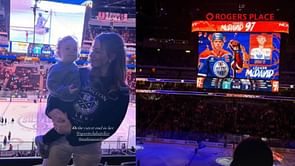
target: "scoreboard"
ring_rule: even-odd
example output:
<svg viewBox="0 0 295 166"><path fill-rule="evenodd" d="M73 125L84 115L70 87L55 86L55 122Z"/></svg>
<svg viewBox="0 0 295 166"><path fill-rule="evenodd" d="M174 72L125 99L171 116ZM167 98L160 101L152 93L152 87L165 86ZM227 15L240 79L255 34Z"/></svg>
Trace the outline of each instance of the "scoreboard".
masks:
<svg viewBox="0 0 295 166"><path fill-rule="evenodd" d="M206 89L215 89L243 91L279 92L279 70L281 37L281 33L288 33L289 27L288 22L272 21L200 21L194 21L192 24L192 32L197 33L197 41L198 50L197 55L198 59L197 74L197 88Z"/></svg>
<svg viewBox="0 0 295 166"><path fill-rule="evenodd" d="M288 33L289 31L289 26L288 22L280 21L194 21L192 24L192 32L243 32L271 32L284 33Z"/></svg>

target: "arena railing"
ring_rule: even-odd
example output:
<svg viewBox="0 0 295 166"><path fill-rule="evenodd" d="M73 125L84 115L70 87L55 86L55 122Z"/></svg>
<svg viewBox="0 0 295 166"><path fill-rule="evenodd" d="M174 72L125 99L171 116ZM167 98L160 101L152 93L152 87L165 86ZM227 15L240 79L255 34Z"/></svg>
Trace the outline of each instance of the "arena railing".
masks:
<svg viewBox="0 0 295 166"><path fill-rule="evenodd" d="M5 146L3 142L0 142L0 159L4 157L30 157L39 156L38 152L36 151L36 147L34 142L32 141L22 141L24 142L16 141L12 141L7 143L6 144ZM128 148L128 141L103 141L102 144L102 154L105 155L115 155L113 154L122 155L128 155L133 153L128 153L128 151L131 150L131 147Z"/></svg>

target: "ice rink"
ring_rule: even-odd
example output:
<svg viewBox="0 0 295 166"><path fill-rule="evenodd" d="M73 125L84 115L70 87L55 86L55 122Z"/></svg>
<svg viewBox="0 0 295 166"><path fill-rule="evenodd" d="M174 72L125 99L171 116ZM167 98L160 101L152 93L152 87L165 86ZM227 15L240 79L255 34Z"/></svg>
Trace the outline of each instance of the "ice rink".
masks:
<svg viewBox="0 0 295 166"><path fill-rule="evenodd" d="M205 148L199 149L195 154L196 145L189 144L189 145L182 144L168 143L149 142L145 142L142 144L138 144L138 148L136 155L139 161L141 166L151 166L149 165L158 166L218 166L229 166L233 152L232 145L226 148L219 146L213 146L214 144L207 145L209 144L205 142L206 146ZM274 166L295 166L295 153L287 150L271 149L275 152L278 153L282 158L281 162L275 160Z"/></svg>
<svg viewBox="0 0 295 166"><path fill-rule="evenodd" d="M32 149L35 136L46 133L52 126L51 120L45 115L46 102L40 102L34 103L30 101L26 102L0 102L0 118L2 117L4 118L4 122L2 124L0 120L0 149L5 150L10 146L6 145L4 148L3 142L4 136L7 136L9 131L11 132L11 138L10 142L13 146L13 150L28 150ZM106 140L102 144L102 149L114 149L121 148L122 143L126 143L128 147L135 146L135 103L129 103L128 110L123 122L115 134ZM7 119L7 123L5 123L5 117ZM15 120L12 123L12 117Z"/></svg>

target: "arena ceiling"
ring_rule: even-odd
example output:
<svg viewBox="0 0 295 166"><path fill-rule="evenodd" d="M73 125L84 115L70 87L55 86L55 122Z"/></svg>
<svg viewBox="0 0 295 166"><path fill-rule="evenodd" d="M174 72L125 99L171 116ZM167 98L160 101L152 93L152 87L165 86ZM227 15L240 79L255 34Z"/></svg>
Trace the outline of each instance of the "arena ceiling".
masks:
<svg viewBox="0 0 295 166"><path fill-rule="evenodd" d="M295 14L294 10L295 6L295 1L279 0L264 0L258 2L254 0L243 1L239 0L229 0L225 1L215 0L189 0L181 2L177 1L161 0L139 0L137 3L137 29L140 35L148 37L157 37L158 34L161 37L167 36L168 37L174 37L182 39L187 39L190 37L189 33L183 33L191 30L191 24L192 20L204 19L205 14L209 12L230 13L275 13L275 20L289 21L290 27L290 40L295 41L294 29L295 23ZM158 33L153 33L155 31Z"/></svg>

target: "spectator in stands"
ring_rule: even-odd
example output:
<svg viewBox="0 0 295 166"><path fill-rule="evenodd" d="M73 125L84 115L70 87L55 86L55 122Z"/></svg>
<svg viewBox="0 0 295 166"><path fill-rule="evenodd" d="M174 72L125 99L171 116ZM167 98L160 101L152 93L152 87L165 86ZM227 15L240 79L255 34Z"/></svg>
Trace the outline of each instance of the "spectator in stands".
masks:
<svg viewBox="0 0 295 166"><path fill-rule="evenodd" d="M273 166L273 157L272 152L268 145L259 138L249 138L244 140L237 146L237 147L234 152L233 160L230 166Z"/></svg>
<svg viewBox="0 0 295 166"><path fill-rule="evenodd" d="M4 136L3 142L4 148L6 146L7 142L7 138L8 137Z"/></svg>
<svg viewBox="0 0 295 166"><path fill-rule="evenodd" d="M55 101L57 100L61 102L61 105L71 105L73 101L77 98L79 92L80 86L80 77L78 68L74 62L77 58L78 54L78 44L75 38L71 36L67 36L58 41L57 48L57 54L59 57L60 61L56 64L51 67L49 71L47 80L46 84L49 91L49 96L48 101ZM51 129L50 131L43 136L42 135L35 137L35 142L38 148L40 154L43 158L47 158L49 153L47 145L51 144L53 141L57 140L63 136L63 135L58 134L55 129ZM60 109L66 111L71 111L66 109ZM54 117L49 117L52 118Z"/></svg>
<svg viewBox="0 0 295 166"><path fill-rule="evenodd" d="M82 87L78 98L73 103L73 108L68 107L69 110L74 109L67 114L60 110L67 108L62 106L58 100L49 100L46 110L47 114L52 118L53 124L56 131L61 134L65 134L67 136L61 138L50 145L50 150L47 164L44 159L43 162L50 166L67 165L73 153L73 159L74 165L83 166L95 166L100 162L101 154L101 141L102 141L110 136L118 129L126 114L129 101L129 90L125 82L126 64L125 60L126 56L124 48L124 43L121 37L115 33L102 33L95 38L90 55L90 60L92 68L81 68L80 71ZM97 135L92 135L91 138L82 135L90 133L97 133ZM87 105L84 103L90 103Z"/></svg>
<svg viewBox="0 0 295 166"><path fill-rule="evenodd" d="M11 144L9 144L9 149L7 150L12 151L13 149L13 145Z"/></svg>
<svg viewBox="0 0 295 166"><path fill-rule="evenodd" d="M8 134L8 141L12 140L11 139L11 131L9 131Z"/></svg>

